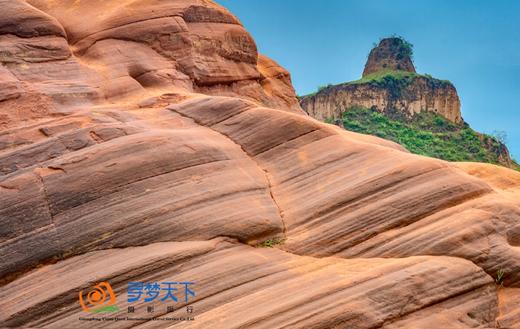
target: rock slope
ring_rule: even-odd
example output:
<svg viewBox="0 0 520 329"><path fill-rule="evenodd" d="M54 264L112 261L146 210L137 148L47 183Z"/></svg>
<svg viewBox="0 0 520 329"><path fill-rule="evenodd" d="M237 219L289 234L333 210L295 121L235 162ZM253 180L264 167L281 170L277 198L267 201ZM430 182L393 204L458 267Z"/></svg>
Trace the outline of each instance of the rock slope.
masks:
<svg viewBox="0 0 520 329"><path fill-rule="evenodd" d="M11 328L383 328L513 328L519 324L520 252L520 173L484 164L455 164L410 154L398 145L375 137L348 132L307 117L299 108L287 72L271 60L257 54L255 43L233 15L213 2L204 0L152 1L83 1L3 0L0 18L1 68L0 207L0 326ZM77 292L102 281L111 282L120 311L110 316L127 317L128 281L196 281L197 293L191 300L195 320L188 322L139 320L97 323L78 319L100 316L82 311ZM155 316L178 316L186 302L180 301L171 312L157 304ZM259 248L259 243L276 237L286 242L273 248ZM502 289L494 281L498 269L506 272ZM145 302L138 302L136 316L145 316Z"/></svg>

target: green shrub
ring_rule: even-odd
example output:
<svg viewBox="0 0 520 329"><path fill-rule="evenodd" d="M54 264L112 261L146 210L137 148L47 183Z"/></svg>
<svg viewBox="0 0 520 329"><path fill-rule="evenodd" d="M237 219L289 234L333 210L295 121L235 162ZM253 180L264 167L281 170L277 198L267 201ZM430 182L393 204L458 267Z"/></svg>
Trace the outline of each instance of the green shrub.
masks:
<svg viewBox="0 0 520 329"><path fill-rule="evenodd" d="M398 40L394 40L398 42L397 47L398 47L397 52L397 56L400 60L402 58L409 57L412 61L413 59L413 45L401 36L396 34L392 34L390 37L386 37L380 38L379 42L380 42L384 39L391 38L397 39ZM378 46L375 43L373 44L374 48Z"/></svg>
<svg viewBox="0 0 520 329"><path fill-rule="evenodd" d="M447 80L442 80L433 78L429 75L423 75L416 73L407 71L391 70L381 70L367 75L358 80L353 81L346 84L369 84L374 85L380 87L392 88L400 90L404 88L410 84L415 79L420 77L426 79L428 83L435 87L443 87L447 85L451 84L451 82Z"/></svg>
<svg viewBox="0 0 520 329"><path fill-rule="evenodd" d="M368 109L360 107L351 107L343 113L342 118L345 129L361 133L373 135L397 142L413 153L442 159L450 161L469 161L499 164L498 154L490 150L483 135L476 132L463 123L457 124L431 112L424 112L418 113L409 118L404 118L398 115L393 116L391 113L386 115L374 109Z"/></svg>
<svg viewBox="0 0 520 329"><path fill-rule="evenodd" d="M426 78L430 84L437 87L441 87L452 83L447 80L441 80L433 78L429 75L423 75L412 72L406 71L382 70L370 74L358 80L345 83L345 85L362 84L369 84L383 88L389 88L392 97L398 98L401 94L402 90L408 86L414 79L419 77ZM324 90L335 85L330 83L328 84L318 86L317 91L306 95L298 96L300 100L306 97L311 97Z"/></svg>
<svg viewBox="0 0 520 329"><path fill-rule="evenodd" d="M330 84L322 85L318 86L317 92L321 92L321 91L330 87L333 86L333 85L329 83Z"/></svg>
<svg viewBox="0 0 520 329"><path fill-rule="evenodd" d="M500 270L497 270L495 281L497 285L503 286L504 281L505 277L505 271L502 269L498 269Z"/></svg>
<svg viewBox="0 0 520 329"><path fill-rule="evenodd" d="M276 246L276 245L280 245L284 243L285 241L285 239L284 238L274 237L275 238L271 238L264 241L259 244L260 247L272 248Z"/></svg>
<svg viewBox="0 0 520 329"><path fill-rule="evenodd" d="M512 158L512 160L513 168L518 171L520 171L520 165L516 159Z"/></svg>
<svg viewBox="0 0 520 329"><path fill-rule="evenodd" d="M334 124L334 120L331 118L326 118L324 122L330 124Z"/></svg>

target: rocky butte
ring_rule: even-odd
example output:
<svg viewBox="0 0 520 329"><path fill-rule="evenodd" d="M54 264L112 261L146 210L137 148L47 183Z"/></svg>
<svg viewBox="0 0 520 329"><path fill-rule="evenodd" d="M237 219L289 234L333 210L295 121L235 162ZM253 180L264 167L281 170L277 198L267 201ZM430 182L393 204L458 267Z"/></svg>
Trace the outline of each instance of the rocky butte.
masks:
<svg viewBox="0 0 520 329"><path fill-rule="evenodd" d="M2 0L0 16L0 117L0 327L11 328L483 328L514 328L520 321L520 173L502 167L478 163L454 163L412 154L399 145L377 137L350 132L308 117L299 106L287 71L258 52L254 41L235 16L211 0L148 1L122 0L84 1ZM172 311L158 301L153 317L183 317L189 303L194 321L151 321L146 300L129 301L128 282L178 282L195 281L189 301L179 298ZM106 302L92 288L103 281L113 288L114 313L94 313L83 310L77 295L92 292L94 308ZM128 307L134 307L133 321L81 321L101 316L126 318Z"/></svg>
<svg viewBox="0 0 520 329"><path fill-rule="evenodd" d="M418 75L412 61L412 45L399 37L383 38L377 46L371 50L361 79L351 82L325 88L315 94L303 97L301 103L304 110L312 116L320 120L324 120L328 118L339 118L342 112L353 106L359 106L376 109L383 112L395 110L411 115L424 111L434 112L454 122L462 122L459 98L455 88L449 81L439 80L427 75Z"/></svg>
<svg viewBox="0 0 520 329"><path fill-rule="evenodd" d="M467 161L479 161L500 164L510 168L520 168L511 158L503 140L473 131L462 118L460 101L455 88L451 82L434 78L427 74L417 74L412 59L413 52L412 45L400 37L383 38L370 52L361 79L345 83L320 87L317 92L300 98L300 103L305 112L318 120L334 122L348 129L363 133L374 134L402 144L412 152L448 160ZM371 122L372 127L358 127L359 119L365 123L375 116L369 112L361 113L361 109L368 109L382 113L381 120L387 120L386 126L399 125L403 127L402 131L388 133L384 124L378 126ZM430 133L435 134L429 146L423 139ZM416 140L404 142L412 133L416 133ZM410 130L410 123L414 123L415 127ZM439 149L433 151L434 146Z"/></svg>

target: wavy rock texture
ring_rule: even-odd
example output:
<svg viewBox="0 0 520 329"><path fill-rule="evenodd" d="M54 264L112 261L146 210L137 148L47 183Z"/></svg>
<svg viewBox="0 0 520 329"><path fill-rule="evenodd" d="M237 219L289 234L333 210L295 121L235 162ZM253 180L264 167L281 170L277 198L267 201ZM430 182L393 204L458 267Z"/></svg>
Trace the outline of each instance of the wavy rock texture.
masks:
<svg viewBox="0 0 520 329"><path fill-rule="evenodd" d="M475 324L492 321L498 304L492 280L470 262L442 257L435 258L421 257L388 260L366 259L339 260L332 258L317 259L292 255L278 250L258 249L216 239L196 242L167 242L138 247L91 252L48 266L45 272L33 272L5 287L2 293L9 296L9 303L3 303L2 308L14 316L6 321L6 325L25 325L63 328L75 322L82 312L76 305L75 294L70 293L88 286L90 278L101 279L110 278L117 293L125 298L126 281L135 279L188 280L197 276L197 285L208 287L197 296L197 301L192 304L201 314L190 327L197 328L219 327L232 328L252 327L259 328L286 327L377 327L412 313L413 322L427 321L428 312L414 313L421 309L438 307L447 301L458 305L446 308L436 317L445 316ZM120 328L134 326L145 328L160 328L160 323L122 322L105 326ZM456 308L477 314L476 319L472 319L470 314L460 319ZM35 288L28 288L32 282L41 280L45 282ZM74 327L90 328L91 323L83 322ZM91 275L88 279L81 275L87 271ZM67 287L58 283L67 279ZM399 325L400 320L388 326ZM468 294L479 299L468 298ZM55 304L65 306L58 309ZM127 303L120 303L126 309ZM452 278L457 273L459 278ZM255 311L242 312L248 309Z"/></svg>
<svg viewBox="0 0 520 329"><path fill-rule="evenodd" d="M0 326L32 328L404 328L513 328L519 324L520 252L520 174L507 169L481 164L454 164L410 154L396 144L370 136L348 132L305 116L299 107L287 72L269 59L257 54L254 42L235 17L211 1L2 1L4 10L0 16L0 43L3 48L0 89L0 264ZM101 281L109 281L118 297L119 312L111 316L126 316L128 281L196 280L197 294L192 300L195 322L124 321L99 323L77 320L97 316L81 311L77 292ZM258 248L259 242L274 238L287 239L275 248ZM494 283L497 270L506 271L502 288ZM185 303L179 302L169 316L178 315ZM158 304L155 317L168 312Z"/></svg>

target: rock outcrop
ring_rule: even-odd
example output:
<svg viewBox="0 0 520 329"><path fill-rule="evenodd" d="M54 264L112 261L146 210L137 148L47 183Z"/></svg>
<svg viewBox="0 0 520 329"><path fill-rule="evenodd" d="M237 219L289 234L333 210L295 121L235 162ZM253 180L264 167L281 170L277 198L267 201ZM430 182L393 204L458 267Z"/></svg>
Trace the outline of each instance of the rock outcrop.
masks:
<svg viewBox="0 0 520 329"><path fill-rule="evenodd" d="M328 87L314 95L306 96L301 99L301 106L309 115L321 121L340 118L342 113L353 107L374 108L383 112L398 111L405 114L409 117L416 113L428 111L438 114L453 122L461 122L460 102L455 87L450 83L421 76L412 76L408 78L398 79L390 78L381 82L351 83L342 84Z"/></svg>
<svg viewBox="0 0 520 329"><path fill-rule="evenodd" d="M276 71L277 63L260 58L255 43L236 18L225 9L215 3L201 0L168 2L156 1L147 5L145 11L139 1L74 1L17 0L1 2L5 10L0 21L2 76L6 75L6 89L0 96L10 100L0 106L0 123L5 127L30 117L39 117L69 109L74 105L95 104L120 101L125 98L142 97L153 90L214 93L246 98L264 105L297 112L301 111L287 72L280 68ZM27 108L25 98L32 99L39 109ZM279 90L275 95L269 87L275 83ZM21 89L25 97L15 97Z"/></svg>
<svg viewBox="0 0 520 329"><path fill-rule="evenodd" d="M352 133L301 115L287 72L271 60L257 55L255 43L236 18L223 8L208 0L148 1L117 0L68 1L1 1L0 26L3 53L0 84L2 127L0 141L0 327L17 328L407 328L513 328L518 322L517 291L520 287L520 173L484 164L455 164L411 154L397 144L371 136ZM112 284L119 310L109 317L128 317L128 282L194 281L196 293L190 300L194 321L152 321L143 300L133 304L137 320L92 322L101 315L82 311L77 293L103 280ZM154 317L184 317L186 301L178 300L173 311L156 303ZM286 240L274 248L260 248L261 243L274 238ZM505 271L502 289L495 285L496 271Z"/></svg>
<svg viewBox="0 0 520 329"><path fill-rule="evenodd" d="M424 111L434 112L456 123L461 122L460 101L455 88L450 82L433 78L429 76L416 74L411 58L411 46L400 38L388 38L383 40L371 51L363 73L363 79L343 84L329 86L314 94L302 97L300 101L302 108L311 116L321 121L328 119L338 119L342 113L353 107L374 108L382 112L399 111L409 116Z"/></svg>
<svg viewBox="0 0 520 329"><path fill-rule="evenodd" d="M380 40L379 44L373 48L369 54L363 73L363 77L383 70L398 71L416 72L412 59L413 52L412 49L412 45L410 44L402 38L398 37L391 37Z"/></svg>

